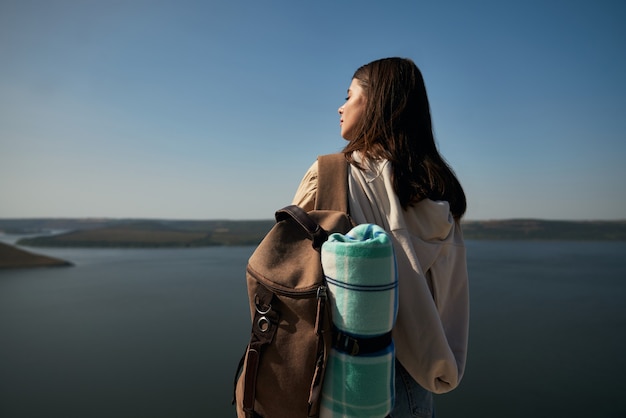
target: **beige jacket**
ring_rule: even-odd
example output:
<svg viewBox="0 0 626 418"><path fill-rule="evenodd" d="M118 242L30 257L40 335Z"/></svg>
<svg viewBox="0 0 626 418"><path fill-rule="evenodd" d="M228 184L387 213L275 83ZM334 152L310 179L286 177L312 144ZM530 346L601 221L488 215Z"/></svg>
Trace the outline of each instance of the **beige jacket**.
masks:
<svg viewBox="0 0 626 418"><path fill-rule="evenodd" d="M404 211L393 189L391 164L386 161L371 162L367 161L363 164L365 172L350 165L349 182L349 202L351 215L356 223L376 223L392 234L397 259L399 278L399 312L393 332L397 358L418 383L423 387L435 393L445 393L455 388L461 380L464 370L468 343L469 309L468 279L464 244L461 229L450 213L448 202L425 200ZM317 184L317 161L305 174L292 202L308 210L313 210Z"/></svg>

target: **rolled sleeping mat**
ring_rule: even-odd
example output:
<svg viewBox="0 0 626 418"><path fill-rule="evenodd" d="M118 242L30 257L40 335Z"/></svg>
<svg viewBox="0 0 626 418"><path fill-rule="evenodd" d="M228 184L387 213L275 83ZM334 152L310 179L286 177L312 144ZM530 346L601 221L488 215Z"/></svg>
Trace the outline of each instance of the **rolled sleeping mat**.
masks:
<svg viewBox="0 0 626 418"><path fill-rule="evenodd" d="M322 245L321 254L322 265L326 278L333 319L333 346L330 353L322 391L320 418L345 417L386 417L392 410L394 398L395 348L390 334L396 320L398 305L398 282L395 256L391 238L381 227L373 224L360 224L344 235L335 233Z"/></svg>

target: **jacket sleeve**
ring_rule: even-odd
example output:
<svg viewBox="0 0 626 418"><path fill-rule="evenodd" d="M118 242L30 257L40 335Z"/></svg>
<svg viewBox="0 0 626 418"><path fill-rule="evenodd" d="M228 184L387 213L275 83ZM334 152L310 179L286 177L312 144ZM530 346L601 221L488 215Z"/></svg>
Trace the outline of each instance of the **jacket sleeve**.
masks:
<svg viewBox="0 0 626 418"><path fill-rule="evenodd" d="M469 286L466 262L466 251L461 239L455 239L455 244L449 244L444 247L441 255L431 269L433 288L433 294L445 334L450 348L456 360L458 372L459 383L464 373L467 353L469 324ZM458 223L455 233L461 235Z"/></svg>
<svg viewBox="0 0 626 418"><path fill-rule="evenodd" d="M469 316L469 302L468 281L464 246L460 229L455 228L452 232L454 238L442 245L430 246L424 241L417 239L404 231L394 231L394 238L401 250L397 252L400 286L398 318L394 330L397 357L406 369L421 386L434 393L446 393L457 387L463 377L467 352ZM423 256L421 261L416 258L417 253Z"/></svg>
<svg viewBox="0 0 626 418"><path fill-rule="evenodd" d="M314 209L317 186L318 168L317 161L315 161L304 176L299 186L293 199L292 203L301 207L306 211L310 211Z"/></svg>

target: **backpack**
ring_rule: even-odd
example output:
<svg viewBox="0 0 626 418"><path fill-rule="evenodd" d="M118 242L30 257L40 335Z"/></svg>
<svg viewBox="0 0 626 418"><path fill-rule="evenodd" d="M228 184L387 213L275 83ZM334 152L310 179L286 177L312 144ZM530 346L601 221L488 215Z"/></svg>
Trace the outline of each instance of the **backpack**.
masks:
<svg viewBox="0 0 626 418"><path fill-rule="evenodd" d="M234 400L239 418L283 418L318 417L322 383L330 349L332 328L330 305L327 300L326 285L321 263L320 250L328 235L335 232L347 233L354 225L348 214L348 165L342 153L318 157L318 183L314 210L306 212L295 204L276 211L276 222L250 257L246 271L246 277L252 324L251 338L237 371Z"/></svg>

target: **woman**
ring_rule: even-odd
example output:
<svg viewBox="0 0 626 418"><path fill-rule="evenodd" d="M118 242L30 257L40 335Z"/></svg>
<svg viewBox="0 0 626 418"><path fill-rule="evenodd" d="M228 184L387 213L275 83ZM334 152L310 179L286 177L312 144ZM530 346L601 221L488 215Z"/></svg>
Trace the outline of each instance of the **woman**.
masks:
<svg viewBox="0 0 626 418"><path fill-rule="evenodd" d="M398 265L399 287L399 310L393 334L396 351L396 399L391 418L433 416L433 393L446 393L458 385L464 372L468 337L469 301L465 251L460 222L466 208L465 194L456 176L440 155L434 141L428 100L422 74L410 59L388 58L371 62L359 68L353 76L346 101L339 109L341 134L348 142L343 152L350 163L349 180L349 202L351 215L356 223L376 223L392 235ZM314 163L303 179L293 202L309 211L314 207L318 164Z"/></svg>

